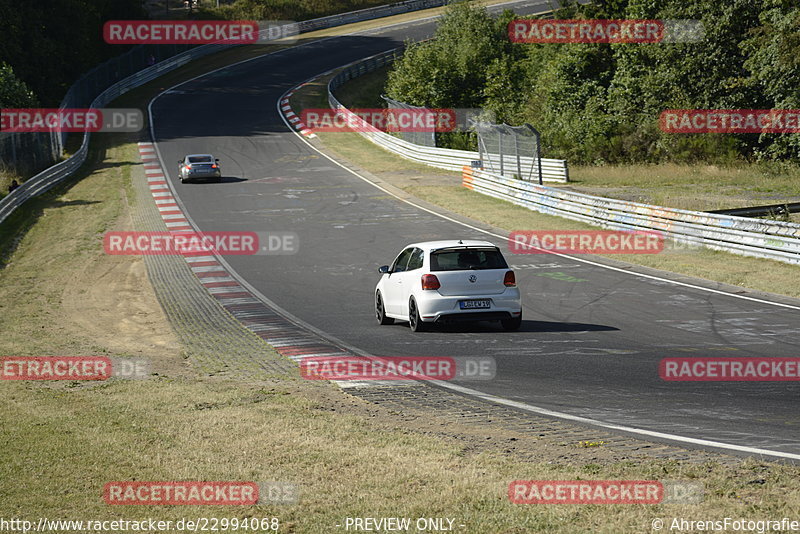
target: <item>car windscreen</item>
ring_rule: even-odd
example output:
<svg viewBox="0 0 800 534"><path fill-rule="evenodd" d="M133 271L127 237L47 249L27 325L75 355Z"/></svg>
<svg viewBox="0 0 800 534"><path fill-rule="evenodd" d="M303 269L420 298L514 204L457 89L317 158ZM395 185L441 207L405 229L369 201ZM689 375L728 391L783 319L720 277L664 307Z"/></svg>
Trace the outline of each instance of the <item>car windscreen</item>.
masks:
<svg viewBox="0 0 800 534"><path fill-rule="evenodd" d="M451 248L431 252L431 271L479 270L496 269L508 269L507 264L500 251L495 248Z"/></svg>
<svg viewBox="0 0 800 534"><path fill-rule="evenodd" d="M197 156L193 157L189 157L188 159L189 163L212 163L213 161L211 157L209 156Z"/></svg>

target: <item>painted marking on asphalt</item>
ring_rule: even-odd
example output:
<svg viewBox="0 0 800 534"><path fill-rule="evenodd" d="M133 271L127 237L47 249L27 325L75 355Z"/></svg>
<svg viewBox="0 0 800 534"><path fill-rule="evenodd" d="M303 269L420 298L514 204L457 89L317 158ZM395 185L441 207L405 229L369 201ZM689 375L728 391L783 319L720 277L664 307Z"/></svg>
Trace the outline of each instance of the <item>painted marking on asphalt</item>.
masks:
<svg viewBox="0 0 800 534"><path fill-rule="evenodd" d="M239 283L233 280L226 281L222 280L218 280L216 281L201 281L204 287L208 289L222 288L229 287L240 287Z"/></svg>
<svg viewBox="0 0 800 534"><path fill-rule="evenodd" d="M202 272L225 271L225 268L219 264L206 266L198 266L193 264L190 268L193 272L198 273Z"/></svg>
<svg viewBox="0 0 800 534"><path fill-rule="evenodd" d="M192 263L192 262L215 261L216 263L216 258L212 255L205 254L207 255L198 255L187 258L187 262Z"/></svg>
<svg viewBox="0 0 800 534"><path fill-rule="evenodd" d="M210 287L206 286L208 291L213 295L227 293L237 293L247 291L239 285L235 286Z"/></svg>
<svg viewBox="0 0 800 534"><path fill-rule="evenodd" d="M195 273L196 276L201 277L224 277L227 273L224 271L217 271L213 272L203 272Z"/></svg>

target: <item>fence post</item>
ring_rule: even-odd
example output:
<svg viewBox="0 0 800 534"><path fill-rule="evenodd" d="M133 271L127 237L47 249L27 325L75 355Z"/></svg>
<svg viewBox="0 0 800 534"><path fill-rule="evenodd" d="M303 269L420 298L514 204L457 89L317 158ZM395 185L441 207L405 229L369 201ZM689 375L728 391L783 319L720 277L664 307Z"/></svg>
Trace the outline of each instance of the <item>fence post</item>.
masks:
<svg viewBox="0 0 800 534"><path fill-rule="evenodd" d="M541 148L540 137L537 131L537 137L536 135L537 143L537 159L539 179L539 185L543 185L542 166L541 159Z"/></svg>
<svg viewBox="0 0 800 534"><path fill-rule="evenodd" d="M503 137L501 133L499 136L498 134L498 151L500 162L500 175L504 175L504 162L503 143L502 141Z"/></svg>

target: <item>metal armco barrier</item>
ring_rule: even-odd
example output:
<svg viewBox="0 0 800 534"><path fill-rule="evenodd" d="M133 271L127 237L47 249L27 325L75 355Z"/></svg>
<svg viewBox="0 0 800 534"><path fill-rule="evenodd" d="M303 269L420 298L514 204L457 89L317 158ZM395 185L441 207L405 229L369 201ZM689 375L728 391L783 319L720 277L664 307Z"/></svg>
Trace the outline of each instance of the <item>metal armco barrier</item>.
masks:
<svg viewBox="0 0 800 534"><path fill-rule="evenodd" d="M478 152L423 146L410 143L387 133L368 128L359 129L360 134L376 144L407 159L435 167L458 172L462 167L481 158ZM402 47L358 61L347 66L328 82L328 100L331 108L352 116L353 114L335 98L334 91L348 81L389 64L402 54ZM564 183L568 181L568 170L565 160L549 159L541 159L543 181ZM520 161L522 165L531 166L534 158L522 157Z"/></svg>
<svg viewBox="0 0 800 534"><path fill-rule="evenodd" d="M622 230L646 230L663 232L665 236L681 244L698 245L713 249L749 256L772 259L788 263L800 264L800 224L721 215L661 207L582 194L503 177L478 169L463 167L462 172L462 184L469 189L537 211L588 223L606 228Z"/></svg>
<svg viewBox="0 0 800 534"><path fill-rule="evenodd" d="M0 201L0 224L19 207L28 200L44 193L66 179L83 164L87 156L90 136L89 132L85 132L81 146L70 158L51 167L27 180L11 193ZM189 62L193 58L208 54L224 48L228 45L203 45L145 69L111 86L93 100L90 107L95 108L101 108L121 95Z"/></svg>
<svg viewBox="0 0 800 534"><path fill-rule="evenodd" d="M0 223L6 220L14 211L28 200L44 193L66 179L82 165L87 157L90 134L86 132L80 147L70 158L57 164L30 178L0 201ZM128 91L145 84L166 73L176 69L193 60L231 47L247 45L207 44L192 48L142 70L108 87L94 99L89 107L101 108ZM384 17L397 14L446 5L447 0L408 0L402 2L299 22L298 26L301 33ZM66 103L70 95L69 90L60 108L71 107Z"/></svg>
<svg viewBox="0 0 800 534"><path fill-rule="evenodd" d="M715 210L711 210L706 213L709 213L746 217L759 217L779 215L785 215L791 213L796 213L800 212L800 202L787 203L761 206L738 208Z"/></svg>
<svg viewBox="0 0 800 534"><path fill-rule="evenodd" d="M300 32L305 32L375 19L429 8L440 7L447 4L448 0L408 0L388 5L380 6L314 19L299 22Z"/></svg>

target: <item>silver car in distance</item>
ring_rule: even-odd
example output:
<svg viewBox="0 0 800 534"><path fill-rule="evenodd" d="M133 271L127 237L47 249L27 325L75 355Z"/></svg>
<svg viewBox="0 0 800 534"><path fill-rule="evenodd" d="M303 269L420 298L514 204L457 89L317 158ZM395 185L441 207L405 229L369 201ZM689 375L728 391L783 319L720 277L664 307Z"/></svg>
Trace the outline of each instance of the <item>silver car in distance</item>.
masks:
<svg viewBox="0 0 800 534"><path fill-rule="evenodd" d="M182 184L194 180L210 180L216 182L221 182L222 178L221 168L218 160L213 155L207 154L194 154L186 156L183 160L178 161L179 178Z"/></svg>
<svg viewBox="0 0 800 534"><path fill-rule="evenodd" d="M375 307L377 320L381 325L392 324L395 320L408 321L413 332L424 331L435 323L466 321L500 321L505 330L516 330L521 326L522 312L520 293L516 285L514 271L509 268L501 252L494 244L484 241L452 240L416 243L406 246L390 266L385 265L377 269L381 276L375 291Z"/></svg>

